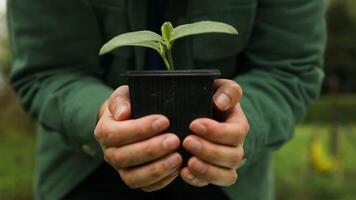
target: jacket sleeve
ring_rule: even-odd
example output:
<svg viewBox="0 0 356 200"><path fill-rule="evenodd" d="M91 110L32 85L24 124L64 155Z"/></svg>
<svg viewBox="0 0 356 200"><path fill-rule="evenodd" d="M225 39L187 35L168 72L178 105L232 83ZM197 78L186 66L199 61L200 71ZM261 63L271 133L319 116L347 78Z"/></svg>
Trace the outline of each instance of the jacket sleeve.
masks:
<svg viewBox="0 0 356 200"><path fill-rule="evenodd" d="M247 163L253 163L261 152L276 149L292 137L296 123L302 119L308 106L318 97L324 75L322 70L324 49L326 41L326 32L324 15L325 9L324 0L259 0L252 36L244 54L244 59L242 64L251 70L235 79L242 87L244 91L244 96L241 103L250 124L250 130L244 145Z"/></svg>
<svg viewBox="0 0 356 200"><path fill-rule="evenodd" d="M24 0L10 0L8 4L8 19L13 61L10 80L12 85L17 93L24 108L44 128L53 130L61 134L69 146L79 150L82 144L91 144L97 147L93 135L93 131L96 124L98 110L100 106L113 90L100 81L105 72L100 66L98 55L101 41L96 20L91 10L83 1L57 0L34 0L30 1Z"/></svg>

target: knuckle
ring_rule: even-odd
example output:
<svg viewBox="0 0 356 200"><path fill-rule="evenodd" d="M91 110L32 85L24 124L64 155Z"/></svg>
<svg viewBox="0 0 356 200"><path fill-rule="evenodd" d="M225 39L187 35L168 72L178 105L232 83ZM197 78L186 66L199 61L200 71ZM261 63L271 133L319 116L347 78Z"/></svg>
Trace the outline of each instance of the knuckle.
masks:
<svg viewBox="0 0 356 200"><path fill-rule="evenodd" d="M153 127L152 124L151 118L144 118L142 119L138 119L140 120L136 122L137 124L137 126L136 133L139 138L148 138L146 137L151 136L153 135L151 134L156 132Z"/></svg>
<svg viewBox="0 0 356 200"><path fill-rule="evenodd" d="M100 140L101 138L101 131L102 127L100 122L100 120L94 130L94 136L96 140Z"/></svg>
<svg viewBox="0 0 356 200"><path fill-rule="evenodd" d="M234 153L231 157L230 163L232 164L230 165L236 167L240 162L243 158L244 154L243 148L242 150L239 150L235 152Z"/></svg>
<svg viewBox="0 0 356 200"><path fill-rule="evenodd" d="M241 161L244 157L245 152L243 147L241 146L239 152L239 156Z"/></svg>
<svg viewBox="0 0 356 200"><path fill-rule="evenodd" d="M123 89L126 85L122 85L118 87L117 86L116 92L117 92Z"/></svg>
<svg viewBox="0 0 356 200"><path fill-rule="evenodd" d="M137 119L139 120L134 123L136 123L135 126L136 127L135 134L140 138L145 138L147 137L147 133L150 132L151 132L152 128L151 127L151 123L149 123L145 120L147 119Z"/></svg>
<svg viewBox="0 0 356 200"><path fill-rule="evenodd" d="M146 157L151 158L156 156L157 152L155 145L151 143L150 143L146 144L146 145L144 149L144 151L146 155Z"/></svg>
<svg viewBox="0 0 356 200"><path fill-rule="evenodd" d="M138 138L146 138L147 136L146 137L147 128L143 126L137 126L137 129L136 134Z"/></svg>
<svg viewBox="0 0 356 200"><path fill-rule="evenodd" d="M126 185L132 189L138 188L137 187L137 185L132 177L132 176L129 172L124 170L120 170L119 173L121 178Z"/></svg>
<svg viewBox="0 0 356 200"><path fill-rule="evenodd" d="M210 125L209 127L209 131L206 132L206 134L209 138L209 136L212 137L217 138L221 136L221 133L226 132L224 131L225 129L222 125L222 127L214 125Z"/></svg>
<svg viewBox="0 0 356 200"><path fill-rule="evenodd" d="M211 162L215 162L221 158L221 156L219 152L214 148L212 148L204 147L202 151L206 155L208 160Z"/></svg>
<svg viewBox="0 0 356 200"><path fill-rule="evenodd" d="M233 125L229 124L222 124L221 127L222 128L216 129L216 137L220 137L220 138L224 137L228 137L231 138L231 142L235 142L240 139L238 139L238 135L240 131L239 130L239 126L234 124Z"/></svg>
<svg viewBox="0 0 356 200"><path fill-rule="evenodd" d="M149 171L149 178L152 180L158 180L161 176L164 173L162 173L164 169L163 165L162 167L157 165L153 165Z"/></svg>
<svg viewBox="0 0 356 200"><path fill-rule="evenodd" d="M119 87L118 86L117 91L119 93L126 93L128 90L128 85L123 85Z"/></svg>
<svg viewBox="0 0 356 200"><path fill-rule="evenodd" d="M113 140L114 138L114 131L110 128L106 126L107 127L103 127L102 130L102 132L100 134L102 139L106 141L115 141Z"/></svg>
<svg viewBox="0 0 356 200"><path fill-rule="evenodd" d="M113 162L117 168L122 168L127 167L129 162L127 158L128 157L118 152L114 152L116 153L113 156Z"/></svg>
<svg viewBox="0 0 356 200"><path fill-rule="evenodd" d="M102 120L98 120L100 121L98 122L96 127L95 128L94 132L94 136L96 139L96 140L100 141L105 140L109 138L110 138L111 133L112 131L110 127Z"/></svg>
<svg viewBox="0 0 356 200"><path fill-rule="evenodd" d="M111 96L112 97L113 97L117 96L121 94L125 94L128 90L128 86L126 85L122 85L120 86L115 90Z"/></svg>
<svg viewBox="0 0 356 200"><path fill-rule="evenodd" d="M115 112L116 108L116 104L114 100L112 99L114 98L110 98L110 100L108 102L108 107L110 112L113 113Z"/></svg>
<svg viewBox="0 0 356 200"><path fill-rule="evenodd" d="M241 131L244 136L246 136L249 131L250 128L248 123L243 123L241 127Z"/></svg>
<svg viewBox="0 0 356 200"><path fill-rule="evenodd" d="M226 83L224 84L227 85L231 84L236 83L236 82L230 79L224 79L222 80Z"/></svg>
<svg viewBox="0 0 356 200"><path fill-rule="evenodd" d="M116 101L126 101L128 97L128 87L126 86L123 86L119 87L115 96Z"/></svg>
<svg viewBox="0 0 356 200"><path fill-rule="evenodd" d="M235 105L240 98L241 98L242 94L242 90L240 86L237 83L233 82L235 83L228 84L224 90L225 94L227 94L233 101L234 104L235 102Z"/></svg>
<svg viewBox="0 0 356 200"><path fill-rule="evenodd" d="M237 93L235 94L240 94L242 91L242 89L240 85L233 81L229 84L229 86L233 92Z"/></svg>
<svg viewBox="0 0 356 200"><path fill-rule="evenodd" d="M229 177L231 177L227 185L228 186L230 186L236 183L238 178L238 176L236 172L235 172Z"/></svg>
<svg viewBox="0 0 356 200"><path fill-rule="evenodd" d="M247 123L247 125L243 124L241 124L237 126L236 127L233 132L235 136L234 135L234 139L233 143L237 145L241 143L247 135L248 133L249 127Z"/></svg>
<svg viewBox="0 0 356 200"><path fill-rule="evenodd" d="M118 87L111 95L109 98L108 105L111 106L115 106L116 102L121 101L126 99L127 96L128 98L128 94L129 92L128 87L127 85L123 85L123 86Z"/></svg>
<svg viewBox="0 0 356 200"><path fill-rule="evenodd" d="M242 136L239 135L233 139L232 140L234 146L237 146L242 143Z"/></svg>

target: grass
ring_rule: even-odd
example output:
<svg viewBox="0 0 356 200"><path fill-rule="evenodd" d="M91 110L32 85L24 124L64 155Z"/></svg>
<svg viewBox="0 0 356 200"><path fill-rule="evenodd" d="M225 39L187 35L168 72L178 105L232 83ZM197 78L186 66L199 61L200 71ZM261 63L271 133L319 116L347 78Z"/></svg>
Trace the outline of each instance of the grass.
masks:
<svg viewBox="0 0 356 200"><path fill-rule="evenodd" d="M0 159L1 157L0 166L0 199L7 200L28 200L32 199L32 185L34 164L35 146L35 140L33 135L29 134L20 133L15 131L6 131L0 130Z"/></svg>
<svg viewBox="0 0 356 200"><path fill-rule="evenodd" d="M307 126L298 126L294 139L293 139L275 154L274 158L276 182L276 189L277 199L300 200L298 199L309 200L319 199L328 200L332 200L336 199L341 200L347 200L356 199L356 161L355 157L356 151L356 139L355 130L352 134L349 128L343 127L339 128L341 141L338 157L341 163L339 168L336 172L329 174L323 174L319 173L311 167L311 159L309 147L311 136L315 134L319 134L323 145L328 148L329 130L327 126L309 125Z"/></svg>
<svg viewBox="0 0 356 200"><path fill-rule="evenodd" d="M324 145L327 145L328 133L328 127L324 125L304 125L298 127L294 138L287 144L275 153L274 160L275 165L276 187L277 200L282 200L286 199L291 200L317 200L321 199L326 200L336 199L341 200L349 200L356 199L356 161L355 157L356 151L356 131L352 136L345 127L341 129L340 158L341 162L341 166L337 173L333 174L325 175L317 173L311 168L309 147L310 139L313 134L319 133L322 139ZM16 131L9 132L0 131L0 199L9 200L27 200L32 199L32 185L34 164L35 146L35 140L34 135L21 133Z"/></svg>

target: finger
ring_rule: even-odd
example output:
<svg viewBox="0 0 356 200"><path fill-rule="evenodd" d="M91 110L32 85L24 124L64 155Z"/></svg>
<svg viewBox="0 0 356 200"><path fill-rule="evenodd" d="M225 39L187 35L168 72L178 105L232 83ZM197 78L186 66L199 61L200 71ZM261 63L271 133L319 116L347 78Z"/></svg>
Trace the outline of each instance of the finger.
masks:
<svg viewBox="0 0 356 200"><path fill-rule="evenodd" d="M237 174L236 169L223 168L212 165L209 164L201 160L196 157L192 157L188 162L188 167L191 172L192 173L199 178L203 179L207 181L212 184L220 186L230 186L236 182L237 180Z"/></svg>
<svg viewBox="0 0 356 200"><path fill-rule="evenodd" d="M209 182L203 179L197 177L193 174L190 171L187 167L186 167L182 169L180 174L183 180L187 183L194 186L199 187L203 187L208 185L209 183Z"/></svg>
<svg viewBox="0 0 356 200"><path fill-rule="evenodd" d="M100 119L102 117L107 117L112 116L108 108L108 98L101 106L98 113L98 119Z"/></svg>
<svg viewBox="0 0 356 200"><path fill-rule="evenodd" d="M140 189L146 192L150 192L155 191L162 189L172 182L175 178L176 179L179 174L179 172L180 170L178 169L170 175L153 184L150 185L142 188Z"/></svg>
<svg viewBox="0 0 356 200"><path fill-rule="evenodd" d="M165 134L163 135L156 136L147 140L131 144L116 148L116 147L109 148L104 151L105 159L108 162L116 168L127 168L146 163L150 161L155 160L174 151L178 148L180 143L179 139L176 135L172 134Z"/></svg>
<svg viewBox="0 0 356 200"><path fill-rule="evenodd" d="M214 85L218 88L213 96L214 102L216 106L219 110L224 111L228 110L232 108L239 102L241 97L242 97L242 90L240 86L234 81L226 79L218 79L214 81Z"/></svg>
<svg viewBox="0 0 356 200"><path fill-rule="evenodd" d="M151 185L166 177L176 171L181 166L182 162L182 157L177 153L173 153L161 159L151 163L141 166L133 168L123 169L119 170L119 173L122 179L129 187L134 188L140 188Z"/></svg>
<svg viewBox="0 0 356 200"><path fill-rule="evenodd" d="M248 121L244 113L244 112L241 107L240 103L239 102L231 111L226 117L225 122L238 123L243 124L248 126Z"/></svg>
<svg viewBox="0 0 356 200"><path fill-rule="evenodd" d="M108 107L110 112L115 120L120 121L125 120L129 118L131 114L131 107L129 95L129 89L127 85L123 85L116 89L110 97L108 101Z"/></svg>
<svg viewBox="0 0 356 200"><path fill-rule="evenodd" d="M236 146L241 144L246 136L248 131L248 122L243 123L223 122L218 122L212 119L206 118L200 118L195 120L190 124L190 128L193 132L202 137L212 142L225 145Z"/></svg>
<svg viewBox="0 0 356 200"><path fill-rule="evenodd" d="M217 166L229 168L237 168L237 167L243 158L244 152L242 145L235 147L220 145L210 142L199 137L194 135L190 135L184 140L183 145L184 148L200 159L204 160L206 162Z"/></svg>
<svg viewBox="0 0 356 200"><path fill-rule="evenodd" d="M109 117L105 117L99 120L99 121L94 132L95 137L100 143L106 147L116 147L144 140L152 137L162 132L169 127L169 122L167 118L161 115L150 115L141 118L122 121L118 122Z"/></svg>

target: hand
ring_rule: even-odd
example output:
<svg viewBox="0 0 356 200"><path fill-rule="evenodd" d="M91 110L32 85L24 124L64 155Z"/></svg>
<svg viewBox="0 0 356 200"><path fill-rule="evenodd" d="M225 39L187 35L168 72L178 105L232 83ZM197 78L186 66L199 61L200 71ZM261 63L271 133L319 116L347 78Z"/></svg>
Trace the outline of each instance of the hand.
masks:
<svg viewBox="0 0 356 200"><path fill-rule="evenodd" d="M180 144L180 142L177 136L169 133L161 134L169 125L169 121L165 116L159 115L151 115L136 119L130 119L131 111L128 86L120 86L102 106L99 113L99 120L95 130L95 137L101 146L103 151L105 160L118 171L123 181L131 188L139 188L144 191L154 191L163 188L175 179L179 175L180 167L182 163L182 157L176 151Z"/></svg>
<svg viewBox="0 0 356 200"><path fill-rule="evenodd" d="M243 143L249 129L249 124L240 106L239 102L242 96L242 90L240 86L233 81L224 79L219 79L214 82L218 89L213 96L216 111L222 119L222 123L211 119L205 118L195 119L190 125L190 129L197 135L190 135L185 138L183 142L183 147L188 151L192 153L193 157L189 159L188 166L182 169L180 174L184 181L194 186L201 187L210 184L221 186L229 186L235 183L237 179L237 168L240 165L244 155Z"/></svg>

